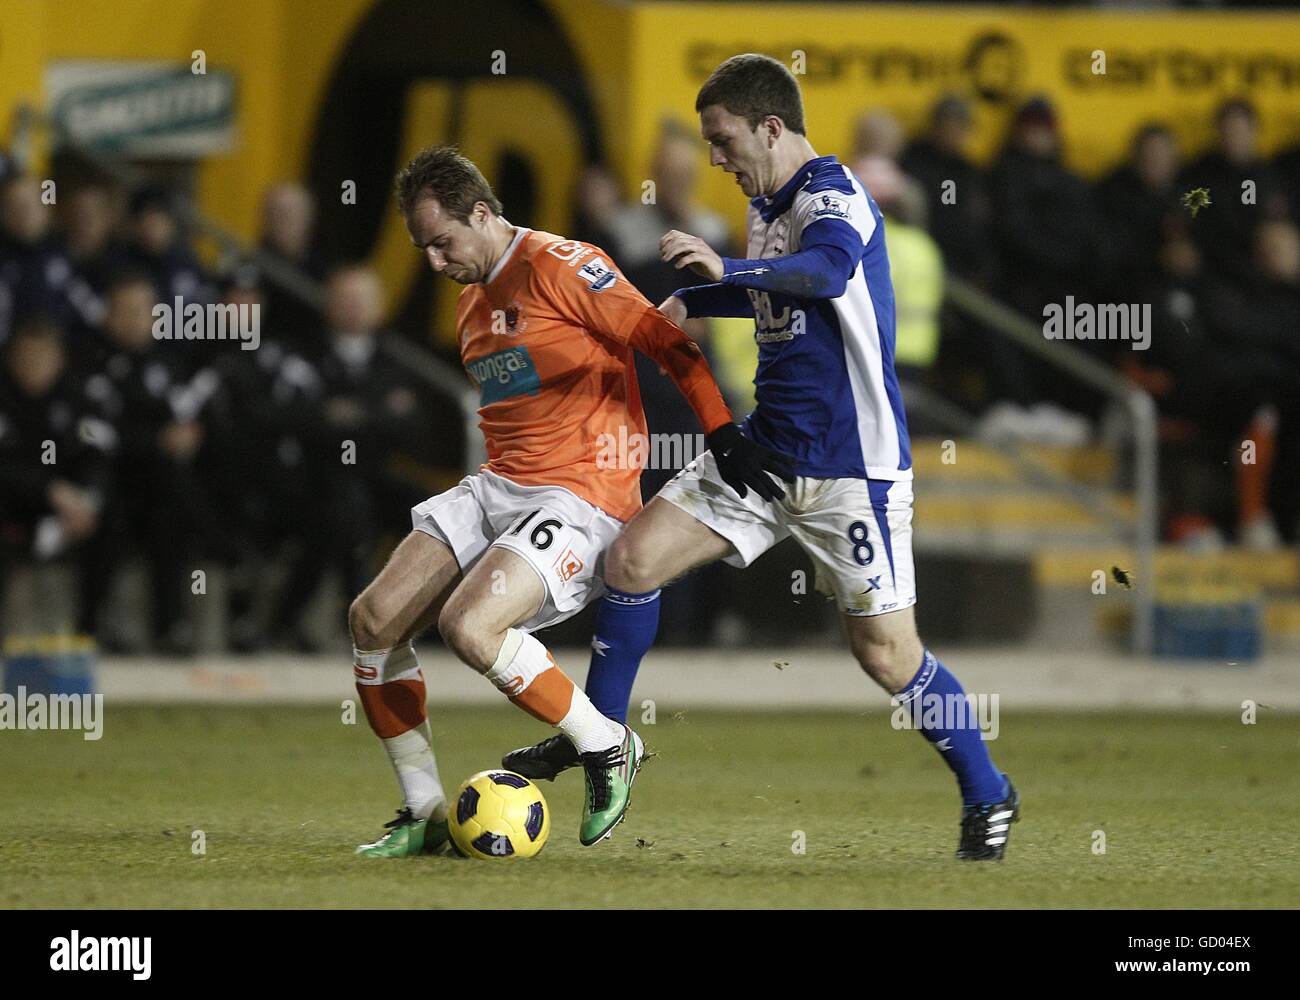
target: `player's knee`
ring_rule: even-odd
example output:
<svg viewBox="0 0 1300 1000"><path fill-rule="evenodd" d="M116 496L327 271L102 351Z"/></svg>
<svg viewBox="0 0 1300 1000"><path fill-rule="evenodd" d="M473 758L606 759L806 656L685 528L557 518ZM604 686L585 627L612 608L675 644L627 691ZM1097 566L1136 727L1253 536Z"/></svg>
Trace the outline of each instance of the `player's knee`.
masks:
<svg viewBox="0 0 1300 1000"><path fill-rule="evenodd" d="M437 625L438 631L444 642L453 652L460 656L461 649L469 640L468 631L464 617L454 600L446 603L439 614Z"/></svg>
<svg viewBox="0 0 1300 1000"><path fill-rule="evenodd" d="M860 666L873 680L892 693L902 690L912 678L919 668L922 651L919 640L911 637L882 636L858 637L853 643L853 652Z"/></svg>
<svg viewBox="0 0 1300 1000"><path fill-rule="evenodd" d="M387 648L397 640L385 641L387 631L379 606L379 602L369 590L356 597L349 608L348 623L354 647L361 650L377 650Z"/></svg>
<svg viewBox="0 0 1300 1000"><path fill-rule="evenodd" d="M653 589L660 584L654 577L655 567L651 547L631 536L625 534L617 537L606 552L605 567L605 579L609 586L631 593L639 593Z"/></svg>
<svg viewBox="0 0 1300 1000"><path fill-rule="evenodd" d="M383 602L372 589L367 589L347 608L347 628L352 634L352 644L357 649L388 649L402 641L402 627L383 608Z"/></svg>
<svg viewBox="0 0 1300 1000"><path fill-rule="evenodd" d="M468 609L461 606L456 601L449 601L440 612L438 623L439 633L450 650L461 660L480 672L487 670L492 664L495 652L489 650L490 639L485 630L476 623Z"/></svg>

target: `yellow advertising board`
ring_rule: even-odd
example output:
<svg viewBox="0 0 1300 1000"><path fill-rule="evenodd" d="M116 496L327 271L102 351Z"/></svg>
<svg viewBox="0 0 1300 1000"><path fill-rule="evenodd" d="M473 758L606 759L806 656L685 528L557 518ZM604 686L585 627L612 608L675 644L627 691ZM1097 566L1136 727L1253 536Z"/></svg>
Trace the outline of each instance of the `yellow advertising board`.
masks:
<svg viewBox="0 0 1300 1000"><path fill-rule="evenodd" d="M1227 97L1249 96L1261 113L1263 146L1267 152L1300 140L1300 15L1250 11L1230 13L1065 10L875 5L656 3L634 7L631 108L637 128L625 176L630 185L645 171L660 120L673 115L693 124L694 95L713 68L728 56L745 51L763 52L800 71L810 140L818 152L850 155L854 121L864 111L883 108L897 116L911 135L923 129L934 101L950 92L970 100L976 124L971 152L978 161L989 161L1003 143L1013 110L1029 96L1044 94L1056 104L1068 163L1086 176L1097 176L1122 159L1136 130L1149 120L1171 125L1187 154L1198 152L1212 141L1212 110ZM715 175L703 191L707 202L736 214L734 185Z"/></svg>

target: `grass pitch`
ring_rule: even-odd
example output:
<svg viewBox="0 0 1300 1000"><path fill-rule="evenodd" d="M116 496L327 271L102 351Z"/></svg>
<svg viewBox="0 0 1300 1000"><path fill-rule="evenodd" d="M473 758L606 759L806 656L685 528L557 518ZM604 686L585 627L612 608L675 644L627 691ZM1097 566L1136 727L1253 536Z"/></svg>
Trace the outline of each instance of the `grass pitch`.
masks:
<svg viewBox="0 0 1300 1000"><path fill-rule="evenodd" d="M102 741L86 742L79 733L0 732L0 908L297 907L1292 907L1299 906L1300 718L1265 712L1254 726L1227 715L1004 713L993 757L1016 781L1025 803L1004 864L961 865L953 860L959 805L954 781L935 752L915 733L892 730L885 712L688 712L639 728L655 752L637 782L629 818L604 844L582 849L576 838L583 783L578 772L541 785L554 813L550 843L531 861L478 862L446 858L367 860L353 857L354 845L374 838L397 804L396 785L385 756L363 722L346 726L332 707L108 707ZM502 751L543 737L547 730L512 708L433 709L436 749L449 793L467 774L498 764ZM194 854L193 831L203 831L207 854ZM1095 831L1105 832L1105 854L1094 853ZM806 853L794 853L797 830L804 834Z"/></svg>

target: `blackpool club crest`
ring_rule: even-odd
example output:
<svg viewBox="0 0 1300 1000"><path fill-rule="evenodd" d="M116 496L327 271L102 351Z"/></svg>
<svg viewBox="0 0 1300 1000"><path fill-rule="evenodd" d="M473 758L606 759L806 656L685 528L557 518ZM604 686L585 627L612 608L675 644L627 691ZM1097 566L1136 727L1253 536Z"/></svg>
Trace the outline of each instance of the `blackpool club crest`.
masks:
<svg viewBox="0 0 1300 1000"><path fill-rule="evenodd" d="M492 326L492 332L497 335L516 336L524 332L527 326L526 318L523 313L522 307L517 301L513 301L503 309L494 310Z"/></svg>

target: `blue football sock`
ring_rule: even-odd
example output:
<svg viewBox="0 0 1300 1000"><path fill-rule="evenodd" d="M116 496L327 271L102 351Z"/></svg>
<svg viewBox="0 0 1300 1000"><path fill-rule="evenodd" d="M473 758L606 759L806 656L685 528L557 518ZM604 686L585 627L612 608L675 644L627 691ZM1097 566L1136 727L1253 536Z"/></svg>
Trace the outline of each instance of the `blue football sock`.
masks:
<svg viewBox="0 0 1300 1000"><path fill-rule="evenodd" d="M586 693L597 709L610 718L620 722L626 722L629 700L641 659L653 644L657 633L660 610L660 590L642 594L631 594L609 587L597 612L590 665L585 687Z"/></svg>
<svg viewBox="0 0 1300 1000"><path fill-rule="evenodd" d="M917 673L905 688L896 695L897 702L908 711L911 726L920 730L923 736L936 747L957 778L964 806L1003 801L1008 791L1005 776L994 767L980 729L976 709L968 703L961 684L928 649Z"/></svg>

